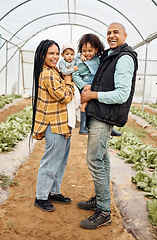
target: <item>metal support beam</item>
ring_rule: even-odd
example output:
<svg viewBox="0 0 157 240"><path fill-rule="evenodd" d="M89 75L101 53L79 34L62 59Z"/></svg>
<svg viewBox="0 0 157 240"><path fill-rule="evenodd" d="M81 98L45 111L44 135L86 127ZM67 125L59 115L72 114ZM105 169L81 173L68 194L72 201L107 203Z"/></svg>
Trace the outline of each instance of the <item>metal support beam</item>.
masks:
<svg viewBox="0 0 157 240"><path fill-rule="evenodd" d="M5 80L5 95L7 95L7 86L8 82L7 84L8 69L8 43L6 40L6 67L5 71L6 69L5 73L6 71Z"/></svg>
<svg viewBox="0 0 157 240"><path fill-rule="evenodd" d="M21 57L20 54L20 50L19 48L19 53L18 66L18 94L19 96L19 92L20 78L20 61Z"/></svg>
<svg viewBox="0 0 157 240"><path fill-rule="evenodd" d="M73 26L71 25L70 40L70 43L72 43L73 30Z"/></svg>
<svg viewBox="0 0 157 240"><path fill-rule="evenodd" d="M147 63L148 49L148 43L146 43L146 49L145 56L145 60L144 75L144 82L143 89L142 104L142 111L143 113L144 105L145 91L146 81L146 77L147 67Z"/></svg>
<svg viewBox="0 0 157 240"><path fill-rule="evenodd" d="M24 76L24 71L23 62L23 58L22 51L20 49L21 57L21 62L22 76L23 89L23 93L25 93L25 89Z"/></svg>

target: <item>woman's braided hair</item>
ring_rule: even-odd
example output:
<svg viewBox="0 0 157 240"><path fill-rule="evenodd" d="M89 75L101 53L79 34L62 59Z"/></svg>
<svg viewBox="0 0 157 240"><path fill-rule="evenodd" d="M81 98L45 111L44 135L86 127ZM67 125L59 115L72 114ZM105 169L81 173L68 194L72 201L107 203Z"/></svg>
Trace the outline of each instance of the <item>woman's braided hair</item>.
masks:
<svg viewBox="0 0 157 240"><path fill-rule="evenodd" d="M34 128L35 120L36 109L38 93L39 81L39 77L42 70L45 59L48 49L51 45L55 45L59 48L58 49L60 53L60 48L58 44L55 41L51 40L47 40L49 39L41 41L39 45L36 50L34 60L34 66L33 79L32 96L32 102L33 112L32 123L32 127L31 131L30 138L32 137Z"/></svg>

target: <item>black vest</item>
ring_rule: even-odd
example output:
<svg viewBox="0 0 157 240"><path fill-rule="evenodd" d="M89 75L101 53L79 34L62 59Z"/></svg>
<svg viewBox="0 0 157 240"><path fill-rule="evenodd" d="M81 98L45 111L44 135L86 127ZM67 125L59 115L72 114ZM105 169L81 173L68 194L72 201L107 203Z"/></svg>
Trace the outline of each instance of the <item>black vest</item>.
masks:
<svg viewBox="0 0 157 240"><path fill-rule="evenodd" d="M132 100L135 88L136 72L138 67L137 58L137 53L133 51L133 49L125 43L121 46L115 49L115 51L108 56L108 53L109 49L105 51L101 58L100 64L92 83L91 90L97 92L104 92L111 91L115 90L114 81L114 76L116 64L119 58L124 55L128 55L132 57L134 61L135 68L132 80L132 83L130 95L128 99L125 103L121 104L110 104L100 103L98 100L94 99L88 102L86 109L87 119L91 116L103 122L104 122L121 127L124 126L128 119L128 115Z"/></svg>

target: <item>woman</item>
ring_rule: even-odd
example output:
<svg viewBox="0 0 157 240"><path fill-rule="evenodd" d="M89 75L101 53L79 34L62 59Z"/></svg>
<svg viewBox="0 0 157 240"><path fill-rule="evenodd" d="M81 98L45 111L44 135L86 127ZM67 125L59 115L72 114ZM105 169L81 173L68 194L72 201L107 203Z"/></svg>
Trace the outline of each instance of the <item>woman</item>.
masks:
<svg viewBox="0 0 157 240"><path fill-rule="evenodd" d="M56 208L49 202L58 202L66 204L70 203L71 199L63 196L60 191L61 184L68 158L70 147L71 129L67 123L67 109L66 104L72 100L74 93L74 87L70 77L63 79L56 67L59 57L60 50L59 46L55 41L49 40L44 40L39 45L35 53L34 72L33 90L34 94L33 98L33 118L31 136L33 133L33 138L40 140L45 137L46 144L45 147L45 153L41 160L40 166L38 171L36 191L36 196L34 206L35 206L45 211L52 211Z"/></svg>

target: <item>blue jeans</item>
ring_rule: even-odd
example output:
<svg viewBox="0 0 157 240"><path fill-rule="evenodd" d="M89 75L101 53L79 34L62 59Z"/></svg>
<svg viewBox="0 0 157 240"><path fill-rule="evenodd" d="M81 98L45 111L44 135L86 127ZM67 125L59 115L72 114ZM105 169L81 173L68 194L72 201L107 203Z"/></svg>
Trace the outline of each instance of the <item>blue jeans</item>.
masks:
<svg viewBox="0 0 157 240"><path fill-rule="evenodd" d="M93 178L95 189L97 204L97 208L98 208L105 211L106 213L110 213L110 201L111 203L110 196L109 186L110 182L110 161L108 149L110 136L112 129L113 126L109 124L99 121L92 117L90 117L88 124L88 135L87 156L87 164Z"/></svg>
<svg viewBox="0 0 157 240"><path fill-rule="evenodd" d="M40 166L38 172L36 190L36 197L39 199L43 200L47 200L50 192L53 194L59 194L60 192L60 188L65 169L67 164L70 147L70 138L65 138L65 136L63 135L52 133L50 125L49 124L44 133L46 142L45 149L45 153L41 160Z"/></svg>

